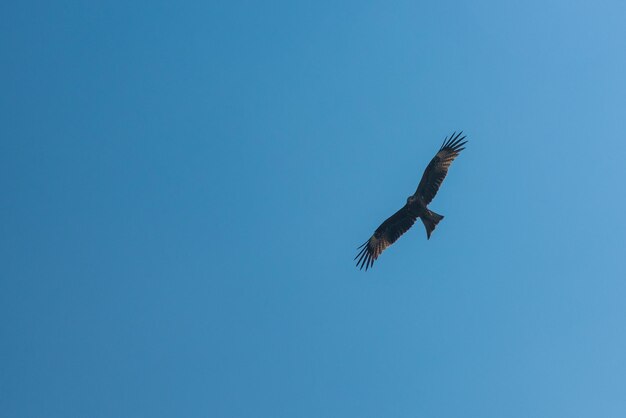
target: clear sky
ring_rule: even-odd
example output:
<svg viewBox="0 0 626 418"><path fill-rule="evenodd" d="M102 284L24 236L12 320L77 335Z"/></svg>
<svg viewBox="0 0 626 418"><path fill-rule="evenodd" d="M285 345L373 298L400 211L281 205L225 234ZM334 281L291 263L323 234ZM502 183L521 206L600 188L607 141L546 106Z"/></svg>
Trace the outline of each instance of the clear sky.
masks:
<svg viewBox="0 0 626 418"><path fill-rule="evenodd" d="M626 417L626 144L626 4L622 1L427 1L315 1L7 1L0 5L0 405L1 417L440 417ZM431 208L445 217L429 241L420 223L387 250L368 273L354 268L356 248L414 192L423 170L447 134L464 129L470 143L453 165Z"/></svg>

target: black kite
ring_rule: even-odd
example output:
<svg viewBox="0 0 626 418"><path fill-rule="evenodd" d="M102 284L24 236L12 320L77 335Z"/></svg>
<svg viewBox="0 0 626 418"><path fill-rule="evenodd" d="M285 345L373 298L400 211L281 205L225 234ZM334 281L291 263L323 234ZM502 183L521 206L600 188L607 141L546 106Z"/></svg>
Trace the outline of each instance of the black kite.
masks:
<svg viewBox="0 0 626 418"><path fill-rule="evenodd" d="M357 248L360 250L356 257L358 266L367 270L387 247L391 245L413 225L417 218L421 218L425 226L428 240L436 225L445 217L429 210L427 206L436 195L445 177L452 162L464 148L467 141L463 141L465 136L461 137L462 132L445 139L440 149L425 170L415 193L407 198L407 203L399 210L380 225L368 241Z"/></svg>

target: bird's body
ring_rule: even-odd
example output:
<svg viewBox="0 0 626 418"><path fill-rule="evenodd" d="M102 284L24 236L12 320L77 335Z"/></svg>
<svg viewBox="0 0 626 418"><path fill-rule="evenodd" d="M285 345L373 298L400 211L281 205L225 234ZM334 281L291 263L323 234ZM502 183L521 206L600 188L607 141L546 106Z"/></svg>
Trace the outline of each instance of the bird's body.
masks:
<svg viewBox="0 0 626 418"><path fill-rule="evenodd" d="M462 140L466 137L461 137L462 132L457 135L453 134L450 138L446 138L441 148L426 168L415 193L407 198L406 204L399 210L380 225L369 240L359 247L360 251L355 258L355 261L358 257L357 266L368 269L385 249L392 244L413 225L418 218L425 224L428 240L432 232L444 217L432 211L427 207L433 199L447 174L449 166L464 148L463 146L467 141Z"/></svg>

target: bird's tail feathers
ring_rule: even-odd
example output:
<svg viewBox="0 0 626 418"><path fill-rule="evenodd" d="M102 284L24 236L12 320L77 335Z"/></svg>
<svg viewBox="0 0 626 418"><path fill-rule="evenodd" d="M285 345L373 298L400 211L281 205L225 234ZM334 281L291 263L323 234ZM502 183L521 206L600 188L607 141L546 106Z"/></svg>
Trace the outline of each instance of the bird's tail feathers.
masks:
<svg viewBox="0 0 626 418"><path fill-rule="evenodd" d="M426 214L421 217L422 222L423 222L426 229L428 240L430 237L432 232L436 227L439 222L445 217L443 216L431 211L427 210Z"/></svg>

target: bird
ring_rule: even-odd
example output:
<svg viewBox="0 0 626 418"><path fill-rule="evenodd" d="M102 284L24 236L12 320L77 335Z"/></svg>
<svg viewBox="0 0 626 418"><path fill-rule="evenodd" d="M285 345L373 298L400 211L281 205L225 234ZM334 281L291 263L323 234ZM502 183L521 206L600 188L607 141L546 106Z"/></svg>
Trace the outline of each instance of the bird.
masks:
<svg viewBox="0 0 626 418"><path fill-rule="evenodd" d="M386 248L393 244L401 236L411 228L419 217L426 228L427 240L444 216L431 211L428 206L436 195L445 177L452 162L465 148L466 141L462 131L457 134L456 130L451 136L445 138L439 150L427 166L423 174L415 193L408 197L405 205L382 223L368 240L357 248L358 253L354 260L358 260L356 264L362 270L364 266L366 271L373 266L374 262Z"/></svg>

